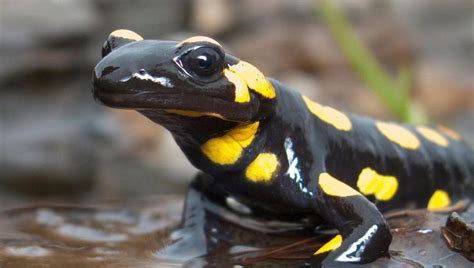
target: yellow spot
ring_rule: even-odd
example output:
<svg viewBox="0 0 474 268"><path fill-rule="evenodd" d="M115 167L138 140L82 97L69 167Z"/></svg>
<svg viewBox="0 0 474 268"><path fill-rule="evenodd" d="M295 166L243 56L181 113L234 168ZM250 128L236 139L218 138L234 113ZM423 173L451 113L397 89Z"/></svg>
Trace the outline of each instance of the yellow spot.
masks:
<svg viewBox="0 0 474 268"><path fill-rule="evenodd" d="M177 46L181 46L186 43L199 43L204 42L211 43L220 47L222 47L217 41L211 38L204 36L195 36L188 38L178 44Z"/></svg>
<svg viewBox="0 0 474 268"><path fill-rule="evenodd" d="M376 126L381 133L387 138L391 141L407 149L415 150L420 147L420 142L416 136L412 132L405 128L399 125L393 123L377 122Z"/></svg>
<svg viewBox="0 0 474 268"><path fill-rule="evenodd" d="M258 69L254 66L244 61L240 61L235 65L229 66L229 70L233 72L243 79L247 85L249 89L250 89L269 99L275 98L276 96L275 90L272 85Z"/></svg>
<svg viewBox="0 0 474 268"><path fill-rule="evenodd" d="M253 140L258 129L259 121L254 123L239 126L231 130L227 133L221 137L213 138L204 143L201 147L202 152L213 162L220 165L227 165L235 163L240 157L243 151Z"/></svg>
<svg viewBox="0 0 474 268"><path fill-rule="evenodd" d="M246 177L250 180L254 182L266 182L272 179L274 173L279 165L278 159L276 155L271 153L260 153L249 165L246 170Z"/></svg>
<svg viewBox="0 0 474 268"><path fill-rule="evenodd" d="M331 176L330 174L326 173L321 173L319 177L319 184L321 188L324 192L325 193L332 196L343 197L347 197L351 196L360 195L360 193L355 190L348 185Z"/></svg>
<svg viewBox="0 0 474 268"><path fill-rule="evenodd" d="M440 125L438 127L439 131L440 130L445 134L454 140L458 140L457 141L461 140L462 137L461 136L459 133L447 127Z"/></svg>
<svg viewBox="0 0 474 268"><path fill-rule="evenodd" d="M357 185L361 193L365 195L369 195L373 194L377 200L386 201L391 200L397 191L398 187L398 180L393 176L387 176L379 174L374 170L368 167L362 170L358 178Z"/></svg>
<svg viewBox="0 0 474 268"><path fill-rule="evenodd" d="M428 140L438 145L443 147L447 147L449 144L448 140L438 132L435 130L434 129L422 126L419 126L416 128L418 132Z"/></svg>
<svg viewBox="0 0 474 268"><path fill-rule="evenodd" d="M129 30L123 29L119 29L114 31L110 34L110 36L127 39L136 41L140 41L144 39L141 36L134 32Z"/></svg>
<svg viewBox="0 0 474 268"><path fill-rule="evenodd" d="M216 113L208 112L201 112L185 110L171 109L167 109L166 112L180 115L190 117L201 117L205 116L216 117L222 119L226 119L221 115Z"/></svg>
<svg viewBox="0 0 474 268"><path fill-rule="evenodd" d="M321 254L330 251L332 251L340 247L342 243L342 236L340 235L336 235L335 237L325 244L314 253L313 255Z"/></svg>
<svg viewBox="0 0 474 268"><path fill-rule="evenodd" d="M305 96L303 96L304 101L310 111L315 115L325 122L333 126L338 130L347 131L351 130L352 124L349 118L343 113L333 108L326 106L321 105L311 100Z"/></svg>
<svg viewBox="0 0 474 268"><path fill-rule="evenodd" d="M249 102L250 100L250 96L247 85L246 85L245 81L236 74L229 70L225 69L224 74L230 82L234 84L235 88L235 102L242 103Z"/></svg>
<svg viewBox="0 0 474 268"><path fill-rule="evenodd" d="M442 190L436 190L432 196L431 197L428 203L427 209L431 211L434 211L448 207L451 203L451 201L447 192Z"/></svg>

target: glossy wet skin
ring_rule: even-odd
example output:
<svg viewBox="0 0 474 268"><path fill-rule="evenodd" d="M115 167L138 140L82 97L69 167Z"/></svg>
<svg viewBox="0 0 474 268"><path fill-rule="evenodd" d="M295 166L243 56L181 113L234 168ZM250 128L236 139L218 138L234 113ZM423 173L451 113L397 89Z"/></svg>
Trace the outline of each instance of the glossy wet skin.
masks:
<svg viewBox="0 0 474 268"><path fill-rule="evenodd" d="M335 227L341 233L313 254L316 259L324 258L325 264L370 262L386 254L391 240L391 233L380 211L404 208L411 205L435 210L445 208L474 191L474 156L459 137L448 132L423 126L409 126L375 120L345 113L313 101L276 81L265 78L258 69L248 63L226 54L215 40L203 37L192 37L180 43L164 41L145 40L131 32L113 32L103 48L105 58L96 66L94 74L94 95L101 102L111 107L134 109L171 131L176 141L192 164L204 172L192 184L204 194L222 205L231 197L242 204L247 212L235 211L260 218L286 220L312 226L324 223Z"/></svg>
<svg viewBox="0 0 474 268"><path fill-rule="evenodd" d="M103 56L107 56L95 66L94 77L94 97L107 106L138 110L144 110L151 109L164 111L169 110L188 111L212 114L230 121L249 122L263 115L259 113L260 99L250 92L250 101L244 103L235 103L235 86L224 74L224 68L231 64L235 64L238 60L231 56L225 54L221 46L205 40L191 43L181 43L170 41L148 40L141 40L133 42L129 39L118 37L112 35L104 46Z"/></svg>

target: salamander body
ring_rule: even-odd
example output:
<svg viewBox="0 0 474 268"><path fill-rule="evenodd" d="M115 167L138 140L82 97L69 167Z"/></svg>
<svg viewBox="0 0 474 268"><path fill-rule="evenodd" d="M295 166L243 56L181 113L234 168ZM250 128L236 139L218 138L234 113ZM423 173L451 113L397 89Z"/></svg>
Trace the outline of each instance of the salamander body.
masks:
<svg viewBox="0 0 474 268"><path fill-rule="evenodd" d="M211 182L206 182L208 194L232 198L249 207L256 216L308 223L315 225L325 223L333 226L341 233L313 253L315 257L325 256L323 264L352 263L366 263L386 254L391 241L391 234L381 212L393 209L423 207L433 210L443 209L474 194L474 155L458 134L450 129L396 124L345 113L313 101L273 79L267 78L254 66L226 53L218 42L206 37L193 37L180 42L153 40L144 40L136 33L125 30L117 30L110 35L103 47L103 58L95 67L93 82L95 99L108 106L135 110L168 129L191 163L211 178Z"/></svg>

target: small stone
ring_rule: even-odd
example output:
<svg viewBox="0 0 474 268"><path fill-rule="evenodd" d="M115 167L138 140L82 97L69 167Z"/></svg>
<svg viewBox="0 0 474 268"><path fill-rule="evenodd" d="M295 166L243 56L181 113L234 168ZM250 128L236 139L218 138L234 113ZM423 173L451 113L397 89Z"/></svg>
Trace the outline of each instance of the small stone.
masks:
<svg viewBox="0 0 474 268"><path fill-rule="evenodd" d="M448 246L452 249L458 251L471 261L474 261L474 225L470 224L462 217L458 213L454 212L448 217L445 227L442 228L442 232L443 236L446 241Z"/></svg>

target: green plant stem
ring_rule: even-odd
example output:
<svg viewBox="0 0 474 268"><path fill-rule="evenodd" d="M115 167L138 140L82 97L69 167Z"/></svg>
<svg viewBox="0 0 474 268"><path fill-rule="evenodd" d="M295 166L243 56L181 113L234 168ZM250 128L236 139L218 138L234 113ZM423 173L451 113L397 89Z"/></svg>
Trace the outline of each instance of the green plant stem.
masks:
<svg viewBox="0 0 474 268"><path fill-rule="evenodd" d="M404 81L395 81L383 68L376 59L364 46L354 32L342 13L338 10L330 0L315 0L320 8L323 17L342 52L352 66L363 82L383 100L394 114L401 120L411 122L415 119L412 115L412 109L409 94L412 82ZM405 73L405 69L402 74L402 80L412 75Z"/></svg>

